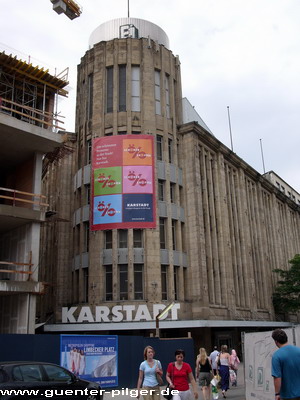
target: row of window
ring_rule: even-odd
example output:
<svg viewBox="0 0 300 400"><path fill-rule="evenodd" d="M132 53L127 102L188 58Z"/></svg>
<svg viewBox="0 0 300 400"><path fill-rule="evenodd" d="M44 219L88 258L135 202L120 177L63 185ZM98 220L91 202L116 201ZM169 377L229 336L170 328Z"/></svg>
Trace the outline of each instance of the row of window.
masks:
<svg viewBox="0 0 300 400"><path fill-rule="evenodd" d="M110 113L114 111L114 84L117 84L118 88L118 107L117 111L127 111L128 107L127 102L127 65L118 65L118 82L115 81L114 72L114 66L107 67L106 72L106 112ZM141 91L140 66L133 66L131 68L131 111L141 112ZM162 115L161 80L161 71L155 70L154 74L155 90L154 89L155 97L155 111L157 115ZM170 107L169 74L164 74L164 90L166 110L166 117L170 119Z"/></svg>
<svg viewBox="0 0 300 400"><path fill-rule="evenodd" d="M144 264L134 264L133 269L133 280L134 300L145 300L144 291ZM118 264L118 285L119 289L118 294L118 300L129 300L129 290L130 286L128 276L128 264ZM105 301L113 301L113 269L112 265L107 265L109 266L105 266ZM168 266L161 265L161 300L168 300ZM174 286L174 299L178 301L179 275L179 266L174 266L173 282ZM155 289L157 283L153 281L153 289Z"/></svg>
<svg viewBox="0 0 300 400"><path fill-rule="evenodd" d="M118 291L117 300L122 300L124 301L129 299L129 291L132 286L133 288L133 296L134 300L144 300L145 296L144 285L145 287L144 276L144 264L133 264L133 282L129 283L128 272L128 264L118 264ZM113 301L113 289L114 285L113 278L113 265L104 266L105 270L105 301ZM161 300L168 300L170 296L168 290L168 265L161 265ZM82 302L87 303L89 302L89 287L93 287L89 283L88 268L84 268L82 271L82 277L83 291ZM174 266L173 273L173 290L174 300L179 300L179 266ZM75 289L73 293L79 293L79 269L75 273ZM153 290L157 287L157 282L152 282ZM79 299L73 298L75 302Z"/></svg>

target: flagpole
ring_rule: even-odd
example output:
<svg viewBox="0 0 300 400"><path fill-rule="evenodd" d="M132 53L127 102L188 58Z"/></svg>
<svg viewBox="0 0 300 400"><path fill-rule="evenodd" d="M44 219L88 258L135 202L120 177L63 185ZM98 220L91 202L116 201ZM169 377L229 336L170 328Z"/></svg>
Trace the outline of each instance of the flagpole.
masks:
<svg viewBox="0 0 300 400"><path fill-rule="evenodd" d="M228 116L229 127L230 133L231 147L232 152L233 150L233 142L232 135L231 124L230 117L229 106L227 106Z"/></svg>

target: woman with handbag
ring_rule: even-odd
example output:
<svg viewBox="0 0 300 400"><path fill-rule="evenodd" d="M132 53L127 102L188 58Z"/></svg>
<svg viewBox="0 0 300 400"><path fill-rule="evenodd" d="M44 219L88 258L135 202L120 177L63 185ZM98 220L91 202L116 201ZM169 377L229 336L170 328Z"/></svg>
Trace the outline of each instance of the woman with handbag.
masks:
<svg viewBox="0 0 300 400"><path fill-rule="evenodd" d="M162 377L163 372L161 364L159 360L154 359L155 352L152 346L146 346L144 350L144 361L140 364L139 371L139 375L137 385L138 394L136 398L140 398L140 388L142 387L143 390L147 391L147 395L143 395L144 400L160 400L160 392L159 385L163 384Z"/></svg>
<svg viewBox="0 0 300 400"><path fill-rule="evenodd" d="M223 398L226 398L226 393L229 387L229 371L230 359L230 355L227 350L227 345L222 345L221 348L221 352L218 358L217 365L218 365L219 373L221 377L221 387Z"/></svg>
<svg viewBox="0 0 300 400"><path fill-rule="evenodd" d="M198 394L197 387L190 364L184 362L185 353L184 350L179 349L175 351L175 362L169 363L167 370L166 379L169 384L170 391L174 389L179 392L177 394L173 394L173 400L191 400L191 393L189 383L192 385L195 399L198 399Z"/></svg>
<svg viewBox="0 0 300 400"><path fill-rule="evenodd" d="M203 395L204 400L210 400L211 398L211 381L213 377L211 361L207 355L205 348L200 348L199 353L196 360L196 378L199 378L199 386L201 387Z"/></svg>

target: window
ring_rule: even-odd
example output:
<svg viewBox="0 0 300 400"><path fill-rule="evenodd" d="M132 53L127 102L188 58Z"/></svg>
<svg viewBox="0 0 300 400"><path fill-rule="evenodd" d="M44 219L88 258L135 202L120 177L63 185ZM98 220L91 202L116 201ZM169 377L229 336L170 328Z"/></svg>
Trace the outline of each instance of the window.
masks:
<svg viewBox="0 0 300 400"><path fill-rule="evenodd" d="M176 250L177 245L176 244L176 221L172 219L172 246L173 250Z"/></svg>
<svg viewBox="0 0 300 400"><path fill-rule="evenodd" d="M120 300L128 300L128 265L126 264L120 264L119 267L119 296Z"/></svg>
<svg viewBox="0 0 300 400"><path fill-rule="evenodd" d="M106 112L109 113L113 112L113 67L108 67L107 70L107 89L106 108Z"/></svg>
<svg viewBox="0 0 300 400"><path fill-rule="evenodd" d="M179 298L179 291L178 293L179 287L179 268L178 266L174 266L174 300L178 300Z"/></svg>
<svg viewBox="0 0 300 400"><path fill-rule="evenodd" d="M42 376L39 365L21 365L19 366L14 368L12 374L13 379L14 381L33 382L37 382L42 381Z"/></svg>
<svg viewBox="0 0 300 400"><path fill-rule="evenodd" d="M92 144L91 140L88 140L86 144L86 165L90 164L91 163L92 149Z"/></svg>
<svg viewBox="0 0 300 400"><path fill-rule="evenodd" d="M133 232L133 247L136 248L142 248L143 246L143 239L142 241L143 235L142 236L143 231L140 229L134 229Z"/></svg>
<svg viewBox="0 0 300 400"><path fill-rule="evenodd" d="M166 109L166 117L169 118L170 118L170 101L169 84L169 77L166 73L165 78L165 91Z"/></svg>
<svg viewBox="0 0 300 400"><path fill-rule="evenodd" d="M105 268L105 300L108 301L112 301L113 299L113 280L112 267L111 265L107 265Z"/></svg>
<svg viewBox="0 0 300 400"><path fill-rule="evenodd" d="M144 298L143 293L143 264L134 264L134 299L137 300L141 300Z"/></svg>
<svg viewBox="0 0 300 400"><path fill-rule="evenodd" d="M45 365L47 364L43 365L43 366L46 372L48 379L48 381L53 382L53 381L60 382L69 382L72 378L71 374L67 373L69 372L65 370L64 369L54 365Z"/></svg>
<svg viewBox="0 0 300 400"><path fill-rule="evenodd" d="M164 189L164 181L162 180L158 180L158 199L159 201L163 201L165 200Z"/></svg>
<svg viewBox="0 0 300 400"><path fill-rule="evenodd" d="M160 237L160 248L162 249L166 249L166 228L165 224L166 220L165 218L161 218L159 219Z"/></svg>
<svg viewBox="0 0 300 400"><path fill-rule="evenodd" d="M171 203L175 203L175 185L174 183L170 183L170 197Z"/></svg>
<svg viewBox="0 0 300 400"><path fill-rule="evenodd" d="M89 286L88 277L88 268L83 268L83 298L83 302L88 303Z"/></svg>
<svg viewBox="0 0 300 400"><path fill-rule="evenodd" d="M126 65L120 65L119 68L119 111L126 111Z"/></svg>
<svg viewBox="0 0 300 400"><path fill-rule="evenodd" d="M88 76L88 84L87 91L88 89L87 98L87 115L88 119L90 119L92 118L93 110L93 75L91 74L89 75Z"/></svg>
<svg viewBox="0 0 300 400"><path fill-rule="evenodd" d="M112 249L112 230L107 230L109 231L105 231L105 249Z"/></svg>
<svg viewBox="0 0 300 400"><path fill-rule="evenodd" d="M161 104L160 83L160 71L156 70L155 71L155 111L157 115L161 115Z"/></svg>
<svg viewBox="0 0 300 400"><path fill-rule="evenodd" d="M173 143L172 139L168 139L168 151L169 163L172 163L173 161Z"/></svg>
<svg viewBox="0 0 300 400"><path fill-rule="evenodd" d="M127 248L128 246L128 240L127 242L128 234L128 230L124 230L120 229L122 230L118 230L118 247L121 248Z"/></svg>
<svg viewBox="0 0 300 400"><path fill-rule="evenodd" d="M168 272L167 266L163 265L161 267L161 288L162 300L166 300L168 299L167 284L167 270Z"/></svg>
<svg viewBox="0 0 300 400"><path fill-rule="evenodd" d="M156 135L156 148L157 156L157 160L162 161L163 159L163 137L160 135Z"/></svg>
<svg viewBox="0 0 300 400"><path fill-rule="evenodd" d="M84 247L83 251L85 252L88 252L89 250L89 222L84 222L83 226L84 228Z"/></svg>
<svg viewBox="0 0 300 400"><path fill-rule="evenodd" d="M91 190L90 185L86 185L85 188L86 193L85 191L86 198L86 204L90 204L90 200Z"/></svg>
<svg viewBox="0 0 300 400"><path fill-rule="evenodd" d="M138 66L132 66L131 73L132 77L131 86L131 105L132 111L136 111L139 112L140 110L140 67Z"/></svg>

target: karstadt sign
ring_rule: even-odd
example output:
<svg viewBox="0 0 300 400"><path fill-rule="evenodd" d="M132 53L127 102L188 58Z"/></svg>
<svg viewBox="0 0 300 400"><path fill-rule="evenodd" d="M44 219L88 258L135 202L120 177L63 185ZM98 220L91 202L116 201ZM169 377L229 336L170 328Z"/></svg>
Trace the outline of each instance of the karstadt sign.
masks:
<svg viewBox="0 0 300 400"><path fill-rule="evenodd" d="M62 323L85 323L106 322L110 322L135 321L133 322L142 321L153 321L160 312L164 310L166 306L163 304L153 304L152 313L148 309L147 305L117 305L112 307L104 306L95 306L95 310L93 313L90 306L84 306L80 307L74 306L69 308L64 306L62 309ZM178 320L178 311L180 308L180 304L176 303L172 308L162 319L166 319L170 313L171 320Z"/></svg>

